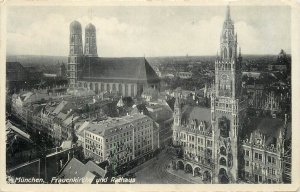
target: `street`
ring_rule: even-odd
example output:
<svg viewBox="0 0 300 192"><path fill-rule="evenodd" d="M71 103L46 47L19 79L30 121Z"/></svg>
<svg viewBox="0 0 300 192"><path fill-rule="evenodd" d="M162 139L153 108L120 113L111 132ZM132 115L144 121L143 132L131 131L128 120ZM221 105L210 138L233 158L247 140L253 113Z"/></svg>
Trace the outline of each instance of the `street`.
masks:
<svg viewBox="0 0 300 192"><path fill-rule="evenodd" d="M129 172L135 172L136 178L136 184L187 184L191 183L186 180L176 176L166 171L167 167L171 161L172 157L172 155L164 150L157 156L132 170Z"/></svg>

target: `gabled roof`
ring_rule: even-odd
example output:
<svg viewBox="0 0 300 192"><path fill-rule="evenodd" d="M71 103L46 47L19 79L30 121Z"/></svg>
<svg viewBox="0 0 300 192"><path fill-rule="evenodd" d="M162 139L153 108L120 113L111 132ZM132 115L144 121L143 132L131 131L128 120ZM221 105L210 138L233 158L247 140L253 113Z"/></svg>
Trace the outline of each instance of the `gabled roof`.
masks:
<svg viewBox="0 0 300 192"><path fill-rule="evenodd" d="M153 83L159 82L159 78L155 72L146 59L142 57L114 58L88 58L84 58L83 70L81 76L82 80L91 80L95 81L106 80L126 80Z"/></svg>
<svg viewBox="0 0 300 192"><path fill-rule="evenodd" d="M67 101L61 101L57 107L56 107L52 113L55 114L61 113L60 112L64 107L67 103Z"/></svg>
<svg viewBox="0 0 300 192"><path fill-rule="evenodd" d="M258 133L259 133L265 136L266 141L266 145L274 144L274 140L275 142L277 138L279 138L280 131L284 130L286 126L286 131L285 139L290 139L291 137L291 125L289 122L285 125L284 121L280 119L276 118L272 118L266 117L268 118L253 118L249 119L249 122L247 126L243 131L244 137L249 139L251 134Z"/></svg>
<svg viewBox="0 0 300 192"><path fill-rule="evenodd" d="M106 173L107 172L92 161L88 161L85 165L86 168L91 172L97 175L104 177Z"/></svg>
<svg viewBox="0 0 300 192"><path fill-rule="evenodd" d="M93 162L91 161L90 161L85 164L84 164L77 159L76 158L72 158L64 168L59 175L60 178L84 178L85 176L89 176L87 177L93 179L97 176L100 177L104 177L106 173L107 172Z"/></svg>

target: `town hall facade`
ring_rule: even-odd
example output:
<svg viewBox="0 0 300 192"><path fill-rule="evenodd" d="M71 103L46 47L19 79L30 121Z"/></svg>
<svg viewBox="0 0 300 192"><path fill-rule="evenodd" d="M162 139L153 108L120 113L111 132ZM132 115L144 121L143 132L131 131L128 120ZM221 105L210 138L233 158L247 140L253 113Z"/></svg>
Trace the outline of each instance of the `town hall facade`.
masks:
<svg viewBox="0 0 300 192"><path fill-rule="evenodd" d="M253 127L245 127L245 122L251 118L246 118L247 102L247 98L242 89L241 76L242 78L241 68L242 58L241 51L237 52L237 35L234 29L234 24L231 18L229 5L227 6L226 15L220 39L220 55L217 56L215 63L215 76L210 108L202 107L197 105L191 106L187 104L178 96L174 104L173 145L181 148L183 152L183 156L176 159L175 164L175 169L181 169L195 177L199 176L207 183L220 183L224 184L231 183L249 182L256 183L282 183L282 168L283 140L289 134L285 134L290 127L288 120L274 119L266 117L262 118L252 118L255 122ZM272 165L272 157L276 163ZM269 134L273 132L277 134Z"/></svg>

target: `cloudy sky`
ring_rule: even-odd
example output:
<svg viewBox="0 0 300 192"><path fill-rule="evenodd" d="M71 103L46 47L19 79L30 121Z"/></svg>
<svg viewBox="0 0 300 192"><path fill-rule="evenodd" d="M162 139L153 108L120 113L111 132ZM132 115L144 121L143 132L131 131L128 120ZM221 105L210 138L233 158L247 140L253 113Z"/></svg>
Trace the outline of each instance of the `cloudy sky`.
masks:
<svg viewBox="0 0 300 192"><path fill-rule="evenodd" d="M219 48L220 35L225 15L226 7L217 6L195 7L190 6L182 7L142 7L138 6L124 7L114 7L110 6L104 7L36 7L9 7L7 15L7 54L12 55L12 54L23 55L29 54L34 55L51 55L64 56L68 55L69 25L73 20L78 20L82 25L83 29L90 22L96 26L97 32L97 37L98 55L105 57L144 56L166 56L195 55L215 55ZM280 49L284 49L287 53L291 53L291 40L290 35L291 31L290 8L282 6L263 7L253 6L248 7L236 6L231 6L231 16L235 24L235 29L238 34L238 42L242 49L243 54L278 54Z"/></svg>

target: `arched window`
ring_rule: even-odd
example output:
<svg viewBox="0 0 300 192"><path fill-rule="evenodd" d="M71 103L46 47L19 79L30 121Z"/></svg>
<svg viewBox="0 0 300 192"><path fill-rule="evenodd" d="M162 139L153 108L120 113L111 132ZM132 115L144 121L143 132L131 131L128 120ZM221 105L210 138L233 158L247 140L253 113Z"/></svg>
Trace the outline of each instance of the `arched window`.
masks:
<svg viewBox="0 0 300 192"><path fill-rule="evenodd" d="M128 84L125 84L125 96L128 96Z"/></svg>
<svg viewBox="0 0 300 192"><path fill-rule="evenodd" d="M221 168L219 171L219 176L218 174L219 182L219 183L224 184L225 184L229 183L229 179L226 171L224 168Z"/></svg>
<svg viewBox="0 0 300 192"><path fill-rule="evenodd" d="M227 152L226 154L226 150L224 146L223 145L220 149L220 154L226 156Z"/></svg>
<svg viewBox="0 0 300 192"><path fill-rule="evenodd" d="M183 170L184 168L184 163L182 161L178 161L177 163L178 169L179 169Z"/></svg>
<svg viewBox="0 0 300 192"><path fill-rule="evenodd" d="M186 164L185 171L187 173L193 173L193 169L191 165L190 164Z"/></svg>
<svg viewBox="0 0 300 192"><path fill-rule="evenodd" d="M106 88L107 91L110 91L110 85L111 84L107 83Z"/></svg>
<svg viewBox="0 0 300 192"><path fill-rule="evenodd" d="M225 166L227 166L226 159L223 157L221 157L219 161L219 164Z"/></svg>
<svg viewBox="0 0 300 192"><path fill-rule="evenodd" d="M229 51L229 58L232 58L232 48L230 46Z"/></svg>
<svg viewBox="0 0 300 192"><path fill-rule="evenodd" d="M134 94L134 84L131 84L131 95L133 98Z"/></svg>
<svg viewBox="0 0 300 192"><path fill-rule="evenodd" d="M116 91L116 84L113 84L112 86L112 90L115 91Z"/></svg>
<svg viewBox="0 0 300 192"><path fill-rule="evenodd" d="M118 89L119 93L123 94L121 93L123 93L122 87L122 84L120 83L119 82Z"/></svg>
<svg viewBox="0 0 300 192"><path fill-rule="evenodd" d="M99 92L99 87L98 83L95 83L95 93L98 94Z"/></svg>

